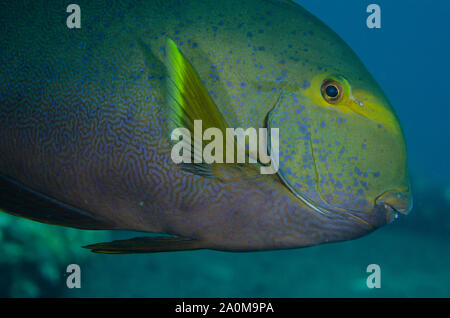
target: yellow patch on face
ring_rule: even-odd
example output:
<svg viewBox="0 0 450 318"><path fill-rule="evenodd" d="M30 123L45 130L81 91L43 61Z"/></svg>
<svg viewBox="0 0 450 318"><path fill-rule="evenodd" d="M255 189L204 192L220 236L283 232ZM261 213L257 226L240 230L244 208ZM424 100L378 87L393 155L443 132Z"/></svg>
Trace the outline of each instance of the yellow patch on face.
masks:
<svg viewBox="0 0 450 318"><path fill-rule="evenodd" d="M386 101L382 102L385 98L384 97L378 98L366 90L352 88L351 84L342 76L326 74L318 74L312 81L310 86L303 92L311 101L315 105L327 108L331 107L340 111L345 115L351 116L357 114L381 125L394 134L401 134L401 128L395 115ZM344 91L339 93L343 95L337 101L329 102L324 96L324 89L323 85L327 85L330 82L338 83L338 88Z"/></svg>

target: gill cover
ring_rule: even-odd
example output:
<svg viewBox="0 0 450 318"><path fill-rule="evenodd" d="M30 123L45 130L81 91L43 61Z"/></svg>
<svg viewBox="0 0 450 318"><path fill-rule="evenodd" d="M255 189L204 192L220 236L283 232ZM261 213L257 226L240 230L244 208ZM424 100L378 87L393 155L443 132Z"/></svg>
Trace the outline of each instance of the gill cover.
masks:
<svg viewBox="0 0 450 318"><path fill-rule="evenodd" d="M360 105L351 88L351 82L340 75L318 75L312 80L309 88L300 92L289 92L284 94L267 118L267 128L280 128L280 167L278 174L288 188L301 199L316 210L330 216L340 214L345 216L348 212L363 213L372 212L379 198L388 192L409 192L406 159L406 147L402 131L396 117L382 93L378 96L367 94L365 106ZM330 78L339 82L345 90L340 102L333 105L322 96L321 84ZM372 107L378 111L364 110Z"/></svg>

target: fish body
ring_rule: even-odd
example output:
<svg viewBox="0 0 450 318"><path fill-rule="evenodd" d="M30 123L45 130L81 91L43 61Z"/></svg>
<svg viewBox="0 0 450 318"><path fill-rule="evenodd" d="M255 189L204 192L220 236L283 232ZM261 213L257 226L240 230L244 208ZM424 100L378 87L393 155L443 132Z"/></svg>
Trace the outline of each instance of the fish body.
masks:
<svg viewBox="0 0 450 318"><path fill-rule="evenodd" d="M3 29L0 33L0 208L10 213L49 223L88 229L120 229L169 234L174 238L145 239L93 246L94 252L144 252L206 248L234 251L294 248L357 238L391 221L395 211L408 212L411 204L406 165L406 146L398 120L383 93L354 52L330 29L299 5L289 1L268 0L186 1L78 1L82 11L82 29L68 29L65 24L66 12L63 4L49 6L43 1L34 1L19 11L21 3L7 3L11 10L2 10ZM169 49L180 55L183 64L192 66L192 76L199 79L196 89L205 91L229 127L280 127L280 172L273 175L262 175L250 166L226 165L209 176L183 169L172 161L169 125L171 88L167 81L177 76L168 69L170 54ZM326 103L319 89L328 78L340 84L349 102L344 105ZM180 75L180 86L186 78Z"/></svg>

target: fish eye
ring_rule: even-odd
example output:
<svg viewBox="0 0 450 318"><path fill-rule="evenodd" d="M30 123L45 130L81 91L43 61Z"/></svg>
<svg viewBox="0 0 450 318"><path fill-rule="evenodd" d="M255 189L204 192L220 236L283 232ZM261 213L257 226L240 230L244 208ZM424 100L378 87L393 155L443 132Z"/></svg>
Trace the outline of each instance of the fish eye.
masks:
<svg viewBox="0 0 450 318"><path fill-rule="evenodd" d="M344 95L344 90L342 85L338 82L332 79L327 79L323 81L321 88L322 95L325 100L329 103L333 104L337 103L342 100L342 98Z"/></svg>

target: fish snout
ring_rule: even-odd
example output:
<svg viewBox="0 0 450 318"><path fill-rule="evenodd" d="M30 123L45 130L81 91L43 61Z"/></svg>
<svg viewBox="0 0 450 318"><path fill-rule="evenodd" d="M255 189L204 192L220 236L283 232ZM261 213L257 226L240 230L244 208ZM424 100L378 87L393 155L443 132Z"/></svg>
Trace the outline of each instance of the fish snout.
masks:
<svg viewBox="0 0 450 318"><path fill-rule="evenodd" d="M412 209L413 205L413 201L410 189L403 191L396 191L398 190L391 191L387 191L381 195L376 199L376 206L383 206L388 209L395 213L397 212L405 215L409 214Z"/></svg>

